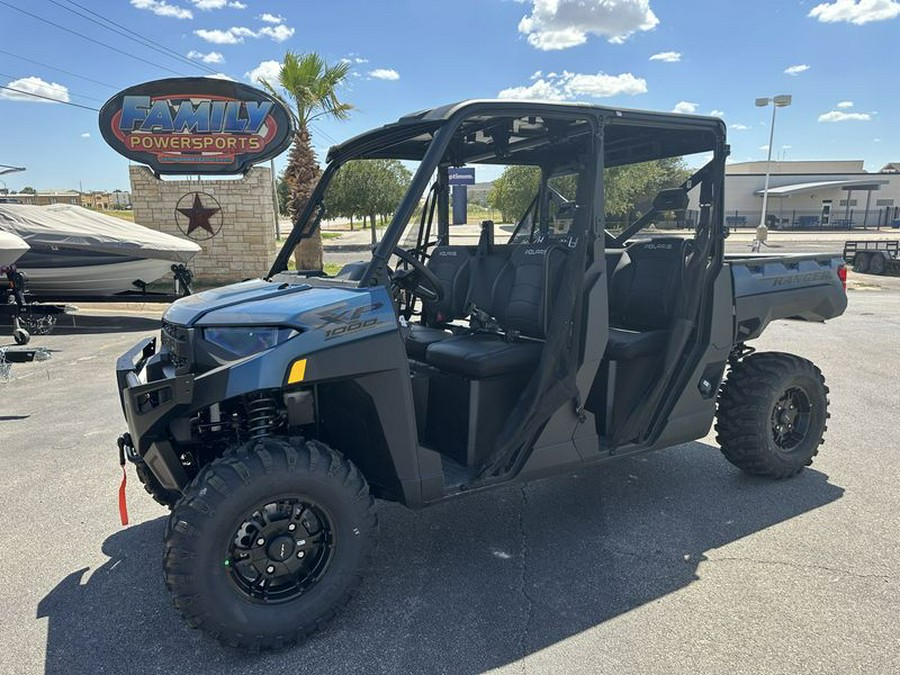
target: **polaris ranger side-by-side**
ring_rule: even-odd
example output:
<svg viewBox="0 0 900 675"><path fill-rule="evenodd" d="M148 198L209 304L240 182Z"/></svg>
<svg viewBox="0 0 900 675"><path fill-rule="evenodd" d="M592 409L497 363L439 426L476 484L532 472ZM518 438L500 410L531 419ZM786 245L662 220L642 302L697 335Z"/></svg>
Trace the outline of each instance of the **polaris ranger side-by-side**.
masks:
<svg viewBox="0 0 900 675"><path fill-rule="evenodd" d="M263 650L292 643L322 625L353 596L375 542L375 497L417 508L456 496L577 469L588 464L703 438L714 420L724 457L745 471L779 478L791 476L813 461L826 427L828 392L820 371L806 359L784 353L756 353L747 345L774 319L826 320L840 315L847 306L841 255L724 256L723 178L728 149L721 119L554 103L470 101L420 112L332 147L323 176L267 276L180 299L164 315L161 339L146 338L119 359L116 372L128 429L119 445L152 496L173 509L165 533L165 581L186 621L231 645ZM312 234L328 208L328 184L347 161L383 158L419 164L370 260L345 266L335 277L287 271L297 241ZM514 227L483 223L480 239L456 236L449 220L449 169L468 165L538 166L539 185ZM703 153L710 160L680 185L660 190L647 213L620 231L605 229L603 172L634 163ZM687 209L689 191L698 191L700 207L691 229L665 234L650 225Z"/></svg>

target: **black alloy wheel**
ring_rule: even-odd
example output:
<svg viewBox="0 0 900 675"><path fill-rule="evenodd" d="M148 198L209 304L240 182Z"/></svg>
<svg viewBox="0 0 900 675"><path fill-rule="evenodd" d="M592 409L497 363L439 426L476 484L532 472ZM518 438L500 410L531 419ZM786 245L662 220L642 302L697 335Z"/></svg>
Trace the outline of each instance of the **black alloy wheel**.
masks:
<svg viewBox="0 0 900 675"><path fill-rule="evenodd" d="M308 498L297 495L277 499L253 509L235 530L223 563L230 570L230 578L237 591L250 601L265 604L276 604L293 600L311 589L325 574L333 557L335 544L332 523L325 509Z"/></svg>
<svg viewBox="0 0 900 675"><path fill-rule="evenodd" d="M771 418L773 439L776 445L784 451L790 451L797 447L805 438L810 426L811 407L809 397L801 387L790 387L777 401L773 409Z"/></svg>

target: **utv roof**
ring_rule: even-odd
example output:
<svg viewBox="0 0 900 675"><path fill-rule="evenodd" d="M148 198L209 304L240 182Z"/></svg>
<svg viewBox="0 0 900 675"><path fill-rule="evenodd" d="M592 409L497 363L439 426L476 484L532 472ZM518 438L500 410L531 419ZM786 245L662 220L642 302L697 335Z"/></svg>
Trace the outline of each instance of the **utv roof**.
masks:
<svg viewBox="0 0 900 675"><path fill-rule="evenodd" d="M590 133L588 119L605 120L605 156L607 166L712 151L725 137L725 124L720 118L597 106L588 103L476 99L453 103L405 115L397 121L361 134L331 148L328 154L328 161L346 156L372 158L421 159L438 128L449 122L464 119L459 129L454 163L476 162L506 164L525 164L538 163L549 154L545 146L559 144ZM497 122L505 119L515 123L508 140L511 153L498 156L491 149L494 130L498 128ZM563 134L559 123L567 126Z"/></svg>

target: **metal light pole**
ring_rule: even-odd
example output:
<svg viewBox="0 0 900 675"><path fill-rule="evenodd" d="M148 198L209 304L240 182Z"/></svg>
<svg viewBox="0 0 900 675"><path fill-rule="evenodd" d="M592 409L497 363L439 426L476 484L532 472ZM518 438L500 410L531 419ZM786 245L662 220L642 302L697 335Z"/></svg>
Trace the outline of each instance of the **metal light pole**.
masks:
<svg viewBox="0 0 900 675"><path fill-rule="evenodd" d="M767 239L767 228L765 221L767 207L770 176L770 166L773 144L776 112L779 107L786 107L790 105L792 100L792 95L777 95L771 98L765 97L756 99L755 104L758 107L765 107L772 103L773 108L767 156L762 208L760 219L756 235L756 248Z"/></svg>

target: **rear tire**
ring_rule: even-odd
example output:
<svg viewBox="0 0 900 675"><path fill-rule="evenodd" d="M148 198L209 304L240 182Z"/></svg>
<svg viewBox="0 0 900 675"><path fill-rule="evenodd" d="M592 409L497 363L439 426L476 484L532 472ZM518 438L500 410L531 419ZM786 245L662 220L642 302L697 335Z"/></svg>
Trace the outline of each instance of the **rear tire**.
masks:
<svg viewBox="0 0 900 675"><path fill-rule="evenodd" d="M201 629L227 645L256 651L281 648L292 644L325 625L354 595L373 551L377 526L374 504L364 477L350 461L318 441L298 442L269 438L250 442L235 453L212 461L195 479L173 511L165 538L164 575L176 605L189 625Z"/></svg>
<svg viewBox="0 0 900 675"><path fill-rule="evenodd" d="M716 429L718 442L726 459L748 474L782 478L796 474L811 463L822 443L828 416L828 390L820 370L808 360L789 354L771 352L752 354L732 368L719 394Z"/></svg>
<svg viewBox="0 0 900 675"><path fill-rule="evenodd" d="M886 265L886 261L884 255L877 253L872 255L869 261L869 272L876 275L881 275L885 273Z"/></svg>
<svg viewBox="0 0 900 675"><path fill-rule="evenodd" d="M868 273L870 256L867 254L859 252L855 254L853 261L853 268L855 272L862 273Z"/></svg>

